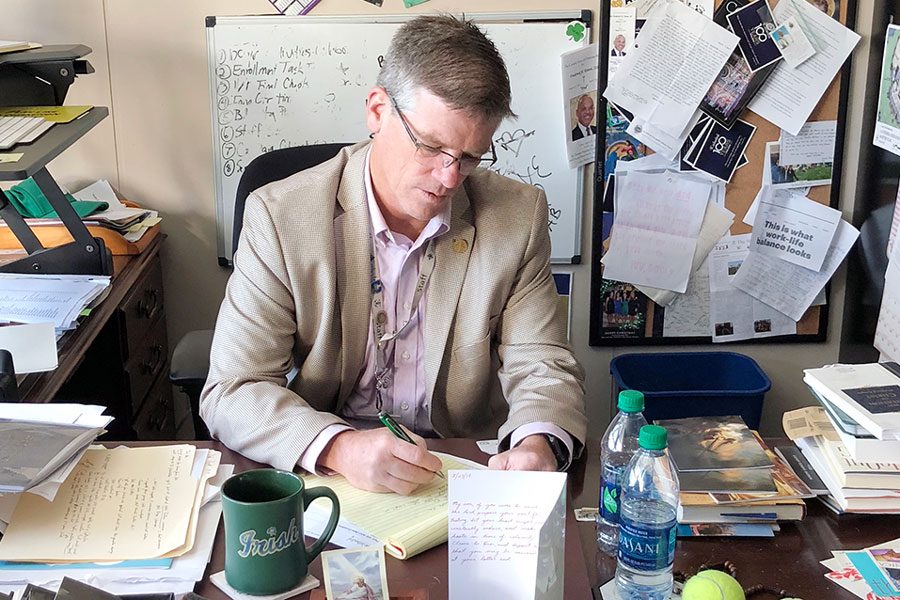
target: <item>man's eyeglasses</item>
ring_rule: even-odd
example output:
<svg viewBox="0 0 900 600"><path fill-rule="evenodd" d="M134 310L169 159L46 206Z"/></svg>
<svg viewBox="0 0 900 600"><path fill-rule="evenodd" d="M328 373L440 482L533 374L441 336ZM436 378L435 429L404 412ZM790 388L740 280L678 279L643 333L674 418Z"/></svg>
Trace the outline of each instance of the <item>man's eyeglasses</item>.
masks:
<svg viewBox="0 0 900 600"><path fill-rule="evenodd" d="M441 149L422 143L416 138L407 121L393 97L389 96L395 110L400 118L405 130L416 149L415 157L417 162L425 166L433 166L436 158L440 158L442 168L448 168L458 161L460 174L464 176L468 175L478 166L487 168L496 163L497 158L493 142L491 143L490 156L476 157L464 153L457 157Z"/></svg>

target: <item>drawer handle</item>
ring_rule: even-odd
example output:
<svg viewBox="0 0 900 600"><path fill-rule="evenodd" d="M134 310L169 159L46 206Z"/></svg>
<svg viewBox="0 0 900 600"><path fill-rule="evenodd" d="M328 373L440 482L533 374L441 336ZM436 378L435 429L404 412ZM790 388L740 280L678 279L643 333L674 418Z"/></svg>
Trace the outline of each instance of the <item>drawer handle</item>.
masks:
<svg viewBox="0 0 900 600"><path fill-rule="evenodd" d="M140 363L139 367L142 373L147 374L152 374L157 372L162 364L163 350L161 344L157 344L152 346L150 350L151 354L150 359Z"/></svg>
<svg viewBox="0 0 900 600"><path fill-rule="evenodd" d="M159 295L159 290L154 288L152 289L145 290L143 298L138 303L138 314L149 320L153 318L160 308Z"/></svg>

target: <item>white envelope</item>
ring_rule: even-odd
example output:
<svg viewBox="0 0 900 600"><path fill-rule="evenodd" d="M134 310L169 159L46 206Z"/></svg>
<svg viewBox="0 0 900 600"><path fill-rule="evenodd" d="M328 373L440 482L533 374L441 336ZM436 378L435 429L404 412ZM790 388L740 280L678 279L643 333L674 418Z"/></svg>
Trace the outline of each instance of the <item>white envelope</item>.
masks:
<svg viewBox="0 0 900 600"><path fill-rule="evenodd" d="M0 325L0 349L5 349L11 352L16 375L55 369L58 365L58 356L53 322L37 323Z"/></svg>

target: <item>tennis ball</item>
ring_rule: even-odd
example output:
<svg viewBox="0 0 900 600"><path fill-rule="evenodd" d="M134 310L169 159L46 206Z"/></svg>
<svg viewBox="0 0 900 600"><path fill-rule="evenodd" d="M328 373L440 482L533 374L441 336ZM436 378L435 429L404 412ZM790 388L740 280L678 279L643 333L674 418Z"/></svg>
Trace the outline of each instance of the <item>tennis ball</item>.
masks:
<svg viewBox="0 0 900 600"><path fill-rule="evenodd" d="M700 572L686 582L682 594L682 600L746 600L742 587L733 577L721 571L715 570L706 570Z"/></svg>

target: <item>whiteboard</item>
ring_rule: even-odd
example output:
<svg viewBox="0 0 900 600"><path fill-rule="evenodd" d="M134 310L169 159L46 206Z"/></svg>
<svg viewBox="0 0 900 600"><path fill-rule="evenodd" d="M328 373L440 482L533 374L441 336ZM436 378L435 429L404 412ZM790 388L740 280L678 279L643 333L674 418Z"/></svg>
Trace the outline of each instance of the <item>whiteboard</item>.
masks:
<svg viewBox="0 0 900 600"><path fill-rule="evenodd" d="M289 17L278 15L243 17L207 17L207 34L217 220L218 255L221 263L230 265L234 198L242 171L257 155L279 148L319 143L360 141L369 137L364 118L364 96L374 84L382 58L396 29L410 16L358 17ZM583 46L590 37L589 31L578 43L566 35L568 24L577 19L590 26L589 10L520 14L465 15L479 24L494 42L506 62L512 88L512 107L519 119L503 121L494 136L498 159L492 170L544 189L548 198L553 263L580 263L583 168L571 169L567 165L565 144L570 131L563 100L560 54Z"/></svg>

